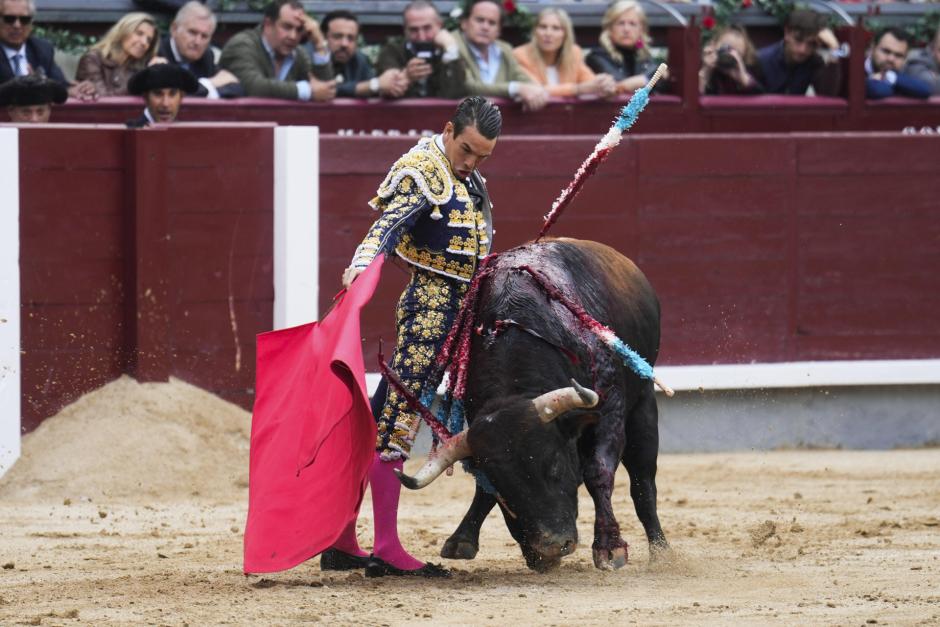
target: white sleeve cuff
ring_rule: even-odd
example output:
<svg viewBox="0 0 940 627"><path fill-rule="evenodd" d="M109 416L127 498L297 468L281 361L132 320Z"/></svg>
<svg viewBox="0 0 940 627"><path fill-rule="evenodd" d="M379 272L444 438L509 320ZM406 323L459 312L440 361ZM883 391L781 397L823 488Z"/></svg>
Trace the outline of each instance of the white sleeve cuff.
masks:
<svg viewBox="0 0 940 627"><path fill-rule="evenodd" d="M312 93L310 83L307 81L297 81L296 83L298 91L298 99L300 100L307 101L311 100Z"/></svg>
<svg viewBox="0 0 940 627"><path fill-rule="evenodd" d="M510 97L515 98L519 91L519 83L516 81L510 81L508 85L508 91Z"/></svg>
<svg viewBox="0 0 940 627"><path fill-rule="evenodd" d="M884 72L884 77L886 81L893 85L897 82L897 73L892 70L888 70Z"/></svg>
<svg viewBox="0 0 940 627"><path fill-rule="evenodd" d="M455 61L459 58L459 50L457 45L447 48L441 58L442 63L449 63Z"/></svg>
<svg viewBox="0 0 940 627"><path fill-rule="evenodd" d="M212 99L219 99L220 95L217 89L211 82L209 78L205 77L198 79L200 84L206 88L208 92L207 98Z"/></svg>
<svg viewBox="0 0 940 627"><path fill-rule="evenodd" d="M331 63L331 55L329 52L323 53L317 52L315 51L313 55L313 61L314 65L325 65Z"/></svg>

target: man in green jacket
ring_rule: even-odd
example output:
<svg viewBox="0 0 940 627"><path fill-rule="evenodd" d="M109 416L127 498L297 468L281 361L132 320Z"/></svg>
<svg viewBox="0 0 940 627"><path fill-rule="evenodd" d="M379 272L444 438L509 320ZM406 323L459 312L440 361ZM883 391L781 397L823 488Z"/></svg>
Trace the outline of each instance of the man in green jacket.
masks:
<svg viewBox="0 0 940 627"><path fill-rule="evenodd" d="M457 37L460 54L467 68L467 87L469 94L510 98L521 101L525 110L533 111L541 108L548 102L548 93L545 88L532 82L530 78L518 64L508 43L498 39L500 32L502 16L502 6L494 0L475 0L460 21L461 36Z"/></svg>
<svg viewBox="0 0 940 627"><path fill-rule="evenodd" d="M335 97L336 88L325 40L316 22L307 16L299 0L276 0L266 5L263 12L263 22L259 27L235 34L224 47L219 65L236 76L244 88L246 96L308 101L329 101ZM317 53L313 61L299 45L305 34L313 41Z"/></svg>

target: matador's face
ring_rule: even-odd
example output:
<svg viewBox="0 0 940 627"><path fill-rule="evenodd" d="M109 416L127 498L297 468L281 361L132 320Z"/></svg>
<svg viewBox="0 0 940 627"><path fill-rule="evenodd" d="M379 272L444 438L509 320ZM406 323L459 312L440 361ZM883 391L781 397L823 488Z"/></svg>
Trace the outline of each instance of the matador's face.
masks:
<svg viewBox="0 0 940 627"><path fill-rule="evenodd" d="M458 135L454 135L455 130L452 122L447 122L442 136L446 156L453 172L460 178L465 180L489 157L495 147L497 139L488 139L481 134L475 126L467 126Z"/></svg>

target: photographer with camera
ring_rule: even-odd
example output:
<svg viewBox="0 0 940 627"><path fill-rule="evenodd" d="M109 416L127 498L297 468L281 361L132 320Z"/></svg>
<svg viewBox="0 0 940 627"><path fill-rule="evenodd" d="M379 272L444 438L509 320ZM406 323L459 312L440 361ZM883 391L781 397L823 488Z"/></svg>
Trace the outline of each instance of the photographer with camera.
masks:
<svg viewBox="0 0 940 627"><path fill-rule="evenodd" d="M406 6L403 12L404 38L392 38L381 50L376 62L376 71L380 74L390 69L402 69L409 82L404 97L428 97L456 99L466 95L466 69L460 57L456 38L443 27L443 22L437 8L428 0L414 0Z"/></svg>
<svg viewBox="0 0 940 627"><path fill-rule="evenodd" d="M712 95L749 95L762 93L763 89L759 82L754 78L755 68L757 60L755 47L742 26L732 25L717 30L703 48L702 59L702 67L699 73L699 89L701 94Z"/></svg>

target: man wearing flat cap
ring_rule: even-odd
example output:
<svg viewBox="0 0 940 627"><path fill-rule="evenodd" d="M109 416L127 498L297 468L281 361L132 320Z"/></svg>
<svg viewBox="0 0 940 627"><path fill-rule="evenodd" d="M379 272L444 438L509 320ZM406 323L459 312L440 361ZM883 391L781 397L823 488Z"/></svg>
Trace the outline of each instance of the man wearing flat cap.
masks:
<svg viewBox="0 0 940 627"><path fill-rule="evenodd" d="M146 108L141 116L126 123L129 128L141 128L156 123L173 123L179 112L184 93L193 94L197 92L199 85L197 78L190 72L180 66L166 63L152 65L134 75L128 83L129 94L144 96Z"/></svg>
<svg viewBox="0 0 940 627"><path fill-rule="evenodd" d="M5 107L12 122L17 123L48 123L51 113L51 103L60 104L66 101L68 93L64 85L43 76L34 74L15 78L0 85L0 107Z"/></svg>

